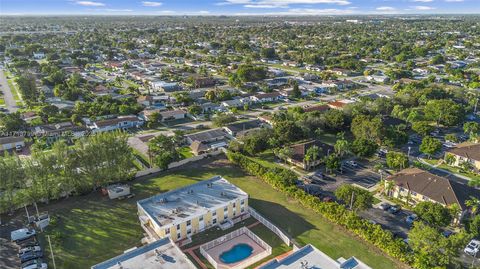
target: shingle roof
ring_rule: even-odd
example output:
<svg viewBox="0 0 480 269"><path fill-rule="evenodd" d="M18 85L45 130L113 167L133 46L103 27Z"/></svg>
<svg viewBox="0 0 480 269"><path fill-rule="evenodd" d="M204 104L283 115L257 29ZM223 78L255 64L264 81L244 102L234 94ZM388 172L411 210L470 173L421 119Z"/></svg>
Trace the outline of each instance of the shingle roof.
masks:
<svg viewBox="0 0 480 269"><path fill-rule="evenodd" d="M388 177L388 180L394 180L396 185L417 193L427 197L430 199L447 206L454 204L458 204L462 209L466 209L465 201L470 199L470 197L475 197L480 199L480 191L467 185L456 182L456 181L435 175L427 171L417 168L408 168Z"/></svg>
<svg viewBox="0 0 480 269"><path fill-rule="evenodd" d="M315 145L321 149L321 157L322 157L328 154L328 152L332 153L335 149L330 145L326 144L317 140L313 140L308 142L292 145L290 148L293 150L292 155L291 159L292 159L298 162L303 162L305 155L309 148L310 148Z"/></svg>
<svg viewBox="0 0 480 269"><path fill-rule="evenodd" d="M476 144L472 143L461 143L463 144L458 144L455 148L447 150L449 152L456 155L474 160L480 161L480 143Z"/></svg>

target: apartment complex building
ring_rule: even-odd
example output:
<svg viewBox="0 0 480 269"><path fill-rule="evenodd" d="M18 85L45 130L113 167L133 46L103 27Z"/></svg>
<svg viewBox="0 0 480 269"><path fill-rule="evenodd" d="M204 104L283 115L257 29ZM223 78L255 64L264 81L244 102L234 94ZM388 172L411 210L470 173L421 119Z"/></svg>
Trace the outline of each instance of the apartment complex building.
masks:
<svg viewBox="0 0 480 269"><path fill-rule="evenodd" d="M138 213L142 227L152 239L156 239L170 237L174 242L188 238L197 233L216 225L232 223L238 218L247 213L248 203L248 194L225 179L220 176L216 176L211 179L154 196L137 202Z"/></svg>

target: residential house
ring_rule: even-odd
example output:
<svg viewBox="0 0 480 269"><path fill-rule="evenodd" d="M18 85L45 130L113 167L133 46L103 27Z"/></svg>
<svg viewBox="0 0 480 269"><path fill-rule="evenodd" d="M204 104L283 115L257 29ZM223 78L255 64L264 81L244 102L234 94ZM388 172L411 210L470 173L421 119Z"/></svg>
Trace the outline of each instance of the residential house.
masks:
<svg viewBox="0 0 480 269"><path fill-rule="evenodd" d="M324 143L317 140L313 140L307 142L296 144L289 147L291 151L291 156L285 160L305 170L309 170L317 166L321 163L323 158L334 152L333 146ZM317 146L319 149L319 155L316 160L309 160L311 161L304 160L308 150L313 146Z"/></svg>
<svg viewBox="0 0 480 269"><path fill-rule="evenodd" d="M216 85L216 80L212 78L195 78L193 82L195 88L196 88L212 87Z"/></svg>
<svg viewBox="0 0 480 269"><path fill-rule="evenodd" d="M186 143L191 144L195 141L199 141L205 143L215 143L219 142L224 141L227 139L228 134L221 128L216 128L218 129L213 129L199 132L185 135Z"/></svg>
<svg viewBox="0 0 480 269"><path fill-rule="evenodd" d="M224 130L229 134L234 137L241 137L254 130L257 130L264 127L266 125L259 120L255 119L255 120L244 121L230 124L224 127Z"/></svg>
<svg viewBox="0 0 480 269"><path fill-rule="evenodd" d="M169 237L175 242L189 238L198 233L215 226L220 225L226 225L231 226L247 212L248 206L248 194L239 188L229 182L224 178L220 176L216 176L208 180L203 181L145 199L137 201L138 213L141 225L150 238L156 238L154 239Z"/></svg>
<svg viewBox="0 0 480 269"><path fill-rule="evenodd" d="M136 116L132 115L128 116L121 116L113 118L108 119L98 120L87 126L95 133L108 131L121 130L126 130L132 128L138 128L143 125L144 121Z"/></svg>
<svg viewBox="0 0 480 269"><path fill-rule="evenodd" d="M77 125L71 122L62 122L60 123L48 124L31 127L30 130L35 137L42 138L46 138L47 143L52 143L60 139L65 139L69 140L79 138L84 136L87 130L85 126L81 125Z"/></svg>
<svg viewBox="0 0 480 269"><path fill-rule="evenodd" d="M16 149L16 147L22 147L22 149L25 145L24 138L23 136L9 136L7 137L0 137L0 151L11 150Z"/></svg>
<svg viewBox="0 0 480 269"><path fill-rule="evenodd" d="M346 105L353 103L353 101L345 100L338 100L340 101L336 101L330 102L327 104L330 108L339 110L343 110Z"/></svg>
<svg viewBox="0 0 480 269"><path fill-rule="evenodd" d="M473 197L479 199L480 199L480 191L467 185L454 180L439 176L418 168L408 168L388 177L386 181L393 181L394 185L393 189L389 191L389 195L413 205L423 201L428 201L440 204L446 207L457 205L461 211L457 219L460 221L468 209L465 202Z"/></svg>
<svg viewBox="0 0 480 269"><path fill-rule="evenodd" d="M45 53L43 52L34 52L33 54L33 58L36 60L40 60L45 58Z"/></svg>
<svg viewBox="0 0 480 269"><path fill-rule="evenodd" d="M269 93L261 93L250 97L251 101L257 103L274 102L279 101L281 97L281 94L277 92L273 92Z"/></svg>
<svg viewBox="0 0 480 269"><path fill-rule="evenodd" d="M182 87L176 82L175 82L156 81L152 82L151 81L151 86L154 91L167 92L173 92L182 90Z"/></svg>
<svg viewBox="0 0 480 269"><path fill-rule="evenodd" d="M178 109L180 110L174 110L164 111L160 112L162 122L174 120L184 119L186 117L186 113L184 110Z"/></svg>
<svg viewBox="0 0 480 269"><path fill-rule="evenodd" d="M445 159L447 159L449 155L454 157L454 161L450 165L461 167L464 162L470 163L476 172L480 171L480 143L474 143L468 142L459 144L454 148L446 150Z"/></svg>

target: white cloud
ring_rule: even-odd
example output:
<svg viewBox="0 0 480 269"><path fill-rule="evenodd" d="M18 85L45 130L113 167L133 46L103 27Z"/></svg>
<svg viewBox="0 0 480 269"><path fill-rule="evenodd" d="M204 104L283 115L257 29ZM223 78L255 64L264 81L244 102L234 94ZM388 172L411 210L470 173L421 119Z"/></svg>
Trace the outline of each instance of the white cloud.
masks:
<svg viewBox="0 0 480 269"><path fill-rule="evenodd" d="M307 5L316 4L329 4L344 5L348 5L352 3L347 0L226 0L223 2L216 3L216 5L243 5L248 8L287 8L293 4L303 4Z"/></svg>
<svg viewBox="0 0 480 269"><path fill-rule="evenodd" d="M411 2L418 2L427 3L435 1L433 0L411 0Z"/></svg>
<svg viewBox="0 0 480 269"><path fill-rule="evenodd" d="M382 7L377 7L376 10L381 11L393 11L397 10L393 7L387 6L380 6Z"/></svg>
<svg viewBox="0 0 480 269"><path fill-rule="evenodd" d="M464 0L445 0L445 2L464 2Z"/></svg>
<svg viewBox="0 0 480 269"><path fill-rule="evenodd" d="M293 8L286 11L277 12L257 13L251 13L247 12L232 14L239 16L253 16L257 15L272 16L293 16L300 15L309 16L332 15L346 15L355 14L354 10L348 9L325 9L305 8Z"/></svg>
<svg viewBox="0 0 480 269"><path fill-rule="evenodd" d="M164 3L159 2L145 1L140 2L142 3L142 6L149 7L157 7L162 5Z"/></svg>
<svg viewBox="0 0 480 269"><path fill-rule="evenodd" d="M100 2L86 1L76 1L75 3L78 5L86 6L95 7L105 6L105 4Z"/></svg>
<svg viewBox="0 0 480 269"><path fill-rule="evenodd" d="M414 7L410 7L416 10L423 11L431 10L435 9L435 8L428 6L412 6Z"/></svg>

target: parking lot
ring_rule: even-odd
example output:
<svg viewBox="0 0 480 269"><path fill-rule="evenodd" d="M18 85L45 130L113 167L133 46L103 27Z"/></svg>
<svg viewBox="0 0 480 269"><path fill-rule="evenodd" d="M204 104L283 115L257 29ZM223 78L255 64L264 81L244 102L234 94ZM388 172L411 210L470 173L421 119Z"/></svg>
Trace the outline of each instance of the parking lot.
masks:
<svg viewBox="0 0 480 269"><path fill-rule="evenodd" d="M409 230L409 226L405 220L407 216L413 213L407 210L402 210L396 214L393 214L387 211L383 210L379 208L372 208L358 213L360 216L366 219L371 220L380 225L385 229L389 230L396 236L403 238L407 238L407 234Z"/></svg>

